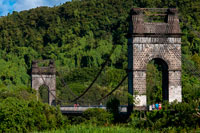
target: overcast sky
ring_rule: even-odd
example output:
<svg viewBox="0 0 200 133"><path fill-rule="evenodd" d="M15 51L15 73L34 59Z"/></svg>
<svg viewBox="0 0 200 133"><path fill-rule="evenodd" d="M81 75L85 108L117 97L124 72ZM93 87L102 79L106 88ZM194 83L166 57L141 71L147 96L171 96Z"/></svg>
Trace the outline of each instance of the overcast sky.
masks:
<svg viewBox="0 0 200 133"><path fill-rule="evenodd" d="M47 6L51 7L53 6L62 4L66 2L67 1L72 1L70 0L0 0L0 16L5 16L9 13L12 13L12 11L18 11L27 10L33 8L35 8L41 6Z"/></svg>

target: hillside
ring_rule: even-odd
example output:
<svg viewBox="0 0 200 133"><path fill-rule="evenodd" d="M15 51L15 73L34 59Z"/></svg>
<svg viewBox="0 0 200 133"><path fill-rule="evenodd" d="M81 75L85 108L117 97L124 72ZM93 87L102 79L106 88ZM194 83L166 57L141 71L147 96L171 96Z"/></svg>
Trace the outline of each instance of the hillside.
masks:
<svg viewBox="0 0 200 133"><path fill-rule="evenodd" d="M75 93L80 93L89 83L97 73L101 65L107 58L114 46L117 47L116 48L108 64L108 70L104 73L108 72L113 73L119 71L108 78L102 76L101 81L97 86L102 89L102 85L111 89L114 86L120 81L127 67L127 40L125 36L127 33L129 12L132 7L155 7L159 8L166 7L176 7L179 9L181 30L184 34L182 38L182 51L183 69L182 82L183 86L184 100L188 101L192 97L198 98L200 94L195 92L199 92L200 76L200 1L196 0L190 1L189 0L175 1L171 0L167 2L163 0L153 2L149 0L145 0L141 2L138 0L83 0L79 1L68 2L60 6L51 8L47 7L40 7L38 8L20 12L14 12L7 16L0 18L0 86L3 88L7 88L30 87L31 80L30 82L31 61L37 59L54 59L56 62L57 70L60 71L62 70L66 72L63 76L69 83L71 88L78 88ZM60 91L58 95L65 91L61 86L60 79L58 76L58 87ZM103 80L106 84L102 84ZM85 71L87 68L87 74ZM116 76L118 77L116 81Z"/></svg>

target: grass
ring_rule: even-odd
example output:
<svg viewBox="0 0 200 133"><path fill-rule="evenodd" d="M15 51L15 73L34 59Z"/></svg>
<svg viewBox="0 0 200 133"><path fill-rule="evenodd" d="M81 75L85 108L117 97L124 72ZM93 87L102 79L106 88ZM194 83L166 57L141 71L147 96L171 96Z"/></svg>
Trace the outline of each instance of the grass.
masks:
<svg viewBox="0 0 200 133"><path fill-rule="evenodd" d="M71 125L73 126L69 126L63 129L51 131L46 131L42 133L50 133L48 132L55 133L151 133L150 131L142 129L143 130L137 129L135 129L128 127L115 126L103 127L91 125Z"/></svg>
<svg viewBox="0 0 200 133"><path fill-rule="evenodd" d="M168 130L164 131L151 131L144 129L136 129L128 127L120 126L121 125L115 126L103 126L87 125L70 125L65 128L61 129L48 131L38 132L33 132L36 133L177 133L181 132L185 133L188 132L200 133L200 128L196 129L193 129L189 131L185 130L187 129L178 130L175 128L169 128Z"/></svg>

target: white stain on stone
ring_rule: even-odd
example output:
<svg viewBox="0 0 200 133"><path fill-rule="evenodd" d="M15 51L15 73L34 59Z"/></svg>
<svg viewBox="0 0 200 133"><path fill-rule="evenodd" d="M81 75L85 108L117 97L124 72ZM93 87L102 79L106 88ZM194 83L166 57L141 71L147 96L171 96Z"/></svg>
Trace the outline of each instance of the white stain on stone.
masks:
<svg viewBox="0 0 200 133"><path fill-rule="evenodd" d="M178 102L182 102L182 92L181 89L182 91L181 86L176 86L178 87L173 86L169 86L169 102L172 102L176 100Z"/></svg>
<svg viewBox="0 0 200 133"><path fill-rule="evenodd" d="M147 98L146 97L148 96L144 95L135 95L135 104L134 102L135 106L146 106L147 104Z"/></svg>

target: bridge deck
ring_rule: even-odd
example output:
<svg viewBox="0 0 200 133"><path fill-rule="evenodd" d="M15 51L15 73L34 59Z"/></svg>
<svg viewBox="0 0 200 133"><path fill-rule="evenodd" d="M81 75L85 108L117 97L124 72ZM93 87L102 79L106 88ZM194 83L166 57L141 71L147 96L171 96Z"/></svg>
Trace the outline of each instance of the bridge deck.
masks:
<svg viewBox="0 0 200 133"><path fill-rule="evenodd" d="M64 107L60 107L60 109L63 114L68 113L81 113L88 109L93 108L98 108L105 109L106 111L106 106L80 106L76 107L72 106L62 106ZM120 113L126 113L127 111L127 106L126 105L124 106L120 106L119 109Z"/></svg>

